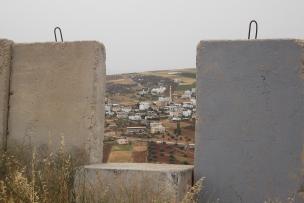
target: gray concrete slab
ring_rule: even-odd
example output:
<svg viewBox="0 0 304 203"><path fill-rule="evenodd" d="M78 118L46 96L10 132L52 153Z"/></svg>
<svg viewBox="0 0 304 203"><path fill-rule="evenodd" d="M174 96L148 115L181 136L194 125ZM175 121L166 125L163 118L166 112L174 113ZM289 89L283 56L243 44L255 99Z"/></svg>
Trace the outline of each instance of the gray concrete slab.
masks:
<svg viewBox="0 0 304 203"><path fill-rule="evenodd" d="M202 176L206 177L205 198L219 198L221 202L229 203L248 202L263 202L267 199L279 199L286 203L288 198L299 197L304 191L303 179L304 140L304 42L299 40L253 40L251 41L201 41L197 49L197 90L198 100L196 136L195 167L195 180ZM304 202L299 199L295 202Z"/></svg>
<svg viewBox="0 0 304 203"><path fill-rule="evenodd" d="M65 148L77 155L77 159L83 158L87 160L87 163L100 163L102 159L103 136L104 126L104 100L105 78L105 49L103 45L94 41L87 41L85 42L45 43L21 44L14 44L13 49L12 71L11 82L11 90L9 118L9 127L8 146L13 150L17 147L35 147L38 151L48 149L54 151L60 148L62 137L64 137Z"/></svg>
<svg viewBox="0 0 304 203"><path fill-rule="evenodd" d="M128 202L129 199L132 202L180 202L183 198L188 188L191 186L192 182L193 166L185 165L153 164L147 163L109 163L105 164L88 165L80 168L76 174L75 189L76 187L76 194L83 194L77 197L77 202L95 202L98 200L106 200L109 202Z"/></svg>
<svg viewBox="0 0 304 203"><path fill-rule="evenodd" d="M1 151L5 148L6 144L7 126L8 109L9 89L10 71L11 67L12 47L13 42L5 39L0 39L0 151Z"/></svg>

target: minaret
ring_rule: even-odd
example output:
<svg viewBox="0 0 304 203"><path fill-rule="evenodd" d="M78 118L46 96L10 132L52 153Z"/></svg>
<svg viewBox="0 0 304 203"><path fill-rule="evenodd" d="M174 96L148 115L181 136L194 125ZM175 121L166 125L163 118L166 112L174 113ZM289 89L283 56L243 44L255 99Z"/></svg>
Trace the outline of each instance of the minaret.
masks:
<svg viewBox="0 0 304 203"><path fill-rule="evenodd" d="M170 102L172 102L172 88L170 84Z"/></svg>

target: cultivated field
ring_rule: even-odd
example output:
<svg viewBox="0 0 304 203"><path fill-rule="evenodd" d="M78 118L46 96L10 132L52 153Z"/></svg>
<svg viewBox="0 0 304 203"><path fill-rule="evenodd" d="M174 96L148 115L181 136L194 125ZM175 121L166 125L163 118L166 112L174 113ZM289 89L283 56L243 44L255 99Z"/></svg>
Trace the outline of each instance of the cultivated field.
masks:
<svg viewBox="0 0 304 203"><path fill-rule="evenodd" d="M141 116L141 121L132 121L128 119L128 115L136 115L133 111L125 117L118 118L115 114L111 116L106 116L106 120L105 131L108 137L104 149L104 162L144 162L167 163L193 164L193 154L194 148L189 149L189 144L193 145L194 141L195 127L195 118L189 118L178 122L171 120L168 116L160 117L161 111L159 106L155 106L144 112L140 112L146 114ZM178 104L185 102L190 102L189 98L183 98L182 96L186 90L191 91L196 86L196 71L193 67L188 69L164 70L136 73L112 75L107 76L107 86L106 95L108 104L114 104L120 108L120 114L123 114L122 108L131 109L139 108L139 103L147 101L151 103L158 102L159 97L168 97L172 94L172 102ZM160 122L165 129L165 132L152 134L150 132L149 122ZM137 127L135 126L147 127L147 132L142 135L130 134L126 132L127 127ZM162 86L167 88L161 95L152 95L150 94L140 95L139 92L143 91L149 91L153 88L157 88ZM154 112L154 116L159 117L151 121L143 118L147 115L148 110ZM129 139L129 144L125 145L119 145L114 141L119 138ZM176 134L178 128L180 128L179 133Z"/></svg>

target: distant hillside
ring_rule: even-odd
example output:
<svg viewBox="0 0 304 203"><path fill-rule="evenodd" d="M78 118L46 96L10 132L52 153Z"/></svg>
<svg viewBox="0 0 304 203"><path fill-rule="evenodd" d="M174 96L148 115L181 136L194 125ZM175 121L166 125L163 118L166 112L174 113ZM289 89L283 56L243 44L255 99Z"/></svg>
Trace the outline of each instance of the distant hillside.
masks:
<svg viewBox="0 0 304 203"><path fill-rule="evenodd" d="M195 87L196 83L196 68L188 68L186 69L165 70L153 71L142 72L136 73L128 73L112 75L109 75L106 77L107 81L107 86L106 90L107 94L127 93L132 93L138 90L145 88L151 88L159 86L170 86L176 91L183 91Z"/></svg>

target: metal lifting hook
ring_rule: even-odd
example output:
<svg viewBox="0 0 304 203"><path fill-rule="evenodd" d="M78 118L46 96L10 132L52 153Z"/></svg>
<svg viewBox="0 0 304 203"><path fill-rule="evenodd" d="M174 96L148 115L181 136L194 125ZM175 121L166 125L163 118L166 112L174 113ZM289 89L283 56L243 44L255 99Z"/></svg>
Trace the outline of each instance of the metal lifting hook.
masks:
<svg viewBox="0 0 304 203"><path fill-rule="evenodd" d="M248 41L251 37L251 31L252 23L255 23L256 27L255 39L257 39L258 31L258 25L257 21L253 20L252 20L249 25L249 30L248 37Z"/></svg>
<svg viewBox="0 0 304 203"><path fill-rule="evenodd" d="M57 42L57 35L56 31L59 30L60 35L61 39L61 42L63 42L63 38L61 28L59 27L55 27L54 30L55 41Z"/></svg>

